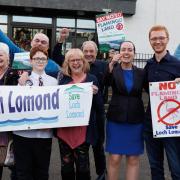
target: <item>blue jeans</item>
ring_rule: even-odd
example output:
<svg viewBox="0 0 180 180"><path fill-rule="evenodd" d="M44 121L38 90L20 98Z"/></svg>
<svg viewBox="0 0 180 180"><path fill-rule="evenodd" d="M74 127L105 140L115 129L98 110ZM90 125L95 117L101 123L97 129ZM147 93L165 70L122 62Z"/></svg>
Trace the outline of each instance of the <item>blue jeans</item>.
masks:
<svg viewBox="0 0 180 180"><path fill-rule="evenodd" d="M172 180L180 180L180 149L178 149L179 147L180 139L179 137L161 138L153 138L153 136L151 132L146 132L144 133L144 137L146 144L146 148L149 161L150 165L151 171L152 180L165 180L164 173L164 169L163 165L164 161L164 150L165 150L168 162L169 167L171 174Z"/></svg>

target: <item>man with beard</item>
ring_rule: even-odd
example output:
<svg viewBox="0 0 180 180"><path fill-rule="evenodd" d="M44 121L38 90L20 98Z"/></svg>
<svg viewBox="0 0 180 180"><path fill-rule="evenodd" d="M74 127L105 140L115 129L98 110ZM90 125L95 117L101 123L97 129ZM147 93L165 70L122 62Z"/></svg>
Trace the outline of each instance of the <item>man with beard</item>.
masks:
<svg viewBox="0 0 180 180"><path fill-rule="evenodd" d="M144 132L144 136L146 144L147 153L150 165L151 171L152 180L165 180L164 173L163 163L164 159L164 150L165 150L167 157L169 167L171 174L173 180L179 180L180 178L180 137L171 137L157 138L153 138L152 127L152 120L151 115L150 102L149 102L146 113ZM180 75L180 62L176 58L171 55L167 49L167 45L169 41L169 35L168 31L166 27L160 25L156 25L151 28L149 32L149 39L151 46L154 51L154 55L147 63L145 67L147 91L149 92L148 85L149 82L170 81L179 79Z"/></svg>

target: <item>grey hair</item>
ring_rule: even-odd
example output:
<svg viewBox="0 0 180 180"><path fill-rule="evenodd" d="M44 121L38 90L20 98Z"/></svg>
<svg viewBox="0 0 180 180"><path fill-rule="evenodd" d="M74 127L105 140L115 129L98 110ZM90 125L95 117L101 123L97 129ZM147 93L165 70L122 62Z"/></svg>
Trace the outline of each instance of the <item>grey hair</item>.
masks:
<svg viewBox="0 0 180 180"><path fill-rule="evenodd" d="M98 52L98 48L96 43L93 41L89 41L91 40L83 42L82 47L81 48L83 52L84 46L85 46L89 44L93 45L96 51L97 52Z"/></svg>
<svg viewBox="0 0 180 180"><path fill-rule="evenodd" d="M0 50L4 52L4 54L5 52L8 57L9 55L9 49L8 45L2 42L0 42Z"/></svg>

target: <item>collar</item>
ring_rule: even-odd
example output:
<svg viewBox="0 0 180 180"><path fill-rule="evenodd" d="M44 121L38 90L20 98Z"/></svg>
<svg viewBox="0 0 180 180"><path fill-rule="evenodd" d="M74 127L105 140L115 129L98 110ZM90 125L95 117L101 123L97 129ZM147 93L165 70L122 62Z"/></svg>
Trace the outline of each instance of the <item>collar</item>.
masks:
<svg viewBox="0 0 180 180"><path fill-rule="evenodd" d="M170 61L171 57L171 56L168 50L167 51L167 52L165 56L163 57L159 63L167 61ZM153 61L157 62L155 56L155 55L154 53L152 60L153 58Z"/></svg>
<svg viewBox="0 0 180 180"><path fill-rule="evenodd" d="M39 77L42 77L44 79L46 75L45 71L42 71L44 72L40 75L36 73L33 71L32 70L31 76L35 79L39 79Z"/></svg>

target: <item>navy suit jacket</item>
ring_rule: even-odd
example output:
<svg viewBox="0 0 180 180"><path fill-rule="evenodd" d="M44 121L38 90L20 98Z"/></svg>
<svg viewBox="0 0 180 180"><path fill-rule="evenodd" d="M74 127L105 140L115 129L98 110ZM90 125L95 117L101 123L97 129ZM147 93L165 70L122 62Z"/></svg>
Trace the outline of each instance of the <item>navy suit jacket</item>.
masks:
<svg viewBox="0 0 180 180"><path fill-rule="evenodd" d="M120 64L116 64L114 68L113 69L112 73L107 72L106 77L106 82L107 84L112 86L112 99L111 99L107 114L107 119L111 121L118 122L138 123L143 122L144 118L144 108L142 98L142 92L144 80L144 73L143 69L138 68L135 66L133 66L133 86L130 92L127 91L123 76L123 71Z"/></svg>

